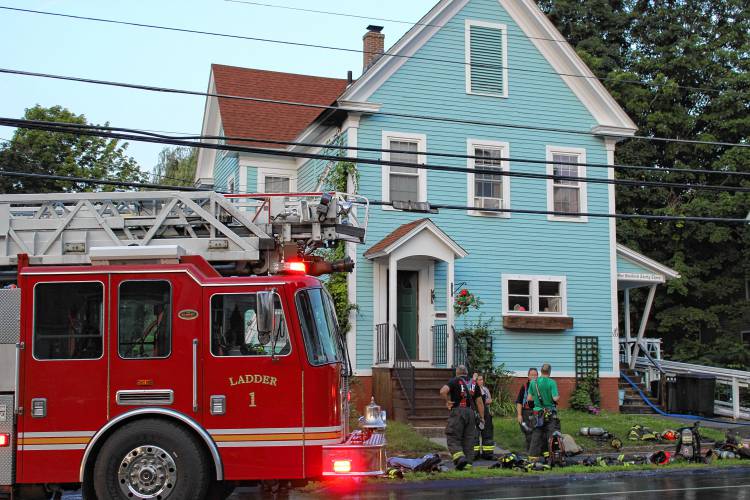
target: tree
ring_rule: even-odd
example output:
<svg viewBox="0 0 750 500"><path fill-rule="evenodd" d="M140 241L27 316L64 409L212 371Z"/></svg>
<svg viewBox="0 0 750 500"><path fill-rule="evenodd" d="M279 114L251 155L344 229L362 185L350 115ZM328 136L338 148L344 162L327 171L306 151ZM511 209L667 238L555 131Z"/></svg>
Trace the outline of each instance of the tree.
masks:
<svg viewBox="0 0 750 500"><path fill-rule="evenodd" d="M746 144L750 138L750 21L745 0L633 0L627 1L582 0L538 0L554 22L638 126L640 135L692 138ZM654 307L656 321L650 322L650 332L664 338L667 352L683 360L748 366L748 350L737 340L739 327L750 306L744 296L744 282L750 274L750 228L710 223L662 223L639 220L619 220L617 240L678 270L683 278L667 284L667 294L658 294ZM659 181L748 186L749 182L719 175L682 174L678 169L692 167L717 171L750 171L750 154L740 148L628 140L617 146L617 163L664 167L664 172L618 171L617 178ZM695 215L742 218L750 211L750 196L746 193L724 193L686 189L617 187L617 207L619 212L673 215ZM643 297L634 296L635 306L642 306ZM632 81L648 82L637 86Z"/></svg>
<svg viewBox="0 0 750 500"><path fill-rule="evenodd" d="M153 182L161 184L180 186L192 185L197 165L197 160L198 152L197 148L185 147L177 146L179 147L166 147L160 152L157 164L154 168L153 173Z"/></svg>
<svg viewBox="0 0 750 500"><path fill-rule="evenodd" d="M127 156L127 143L122 143L118 140L72 134L25 129L17 129L14 134L11 141L0 149L0 170L40 174L71 176L95 179L106 179L139 182L145 181L146 177L132 157ZM73 182L34 178L20 178L0 176L0 192L7 193L76 192L87 191L112 191L115 187ZM24 119L82 124L88 123L84 115L77 115L60 106L47 108L38 105L26 110Z"/></svg>

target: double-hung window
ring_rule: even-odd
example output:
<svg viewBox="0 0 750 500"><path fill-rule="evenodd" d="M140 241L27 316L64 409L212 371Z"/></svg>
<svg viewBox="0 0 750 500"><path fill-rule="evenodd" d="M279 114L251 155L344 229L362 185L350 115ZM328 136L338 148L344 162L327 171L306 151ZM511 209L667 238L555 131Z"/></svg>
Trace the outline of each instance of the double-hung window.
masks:
<svg viewBox="0 0 750 500"><path fill-rule="evenodd" d="M466 93L470 94L497 97L508 97L507 25L467 19L465 23L466 82Z"/></svg>
<svg viewBox="0 0 750 500"><path fill-rule="evenodd" d="M469 212L472 215L487 215L506 216L510 214L491 210L509 208L510 188L509 177L499 174L504 171L508 171L508 163L505 159L508 155L509 147L507 143L492 141L480 141L469 139L467 152L469 157L468 166L471 170L478 169L486 171L497 171L498 175L488 172L476 173L472 171L468 175L468 204L476 209Z"/></svg>
<svg viewBox="0 0 750 500"><path fill-rule="evenodd" d="M419 202L427 201L427 179L425 170L407 165L383 165L383 198L388 201ZM424 164L424 152L426 152L426 136L419 134L412 134L383 132L383 149L387 150L382 154L385 161L407 164Z"/></svg>
<svg viewBox="0 0 750 500"><path fill-rule="evenodd" d="M566 277L548 276L503 275L503 315L536 315L567 316Z"/></svg>
<svg viewBox="0 0 750 500"><path fill-rule="evenodd" d="M584 149L574 148L547 147L547 174L556 177L548 180L548 211L557 213L547 216L551 220L563 220L579 222L585 222L588 218L578 214L587 212L587 190L586 183L580 180L586 176L586 169L584 165L586 161L586 154Z"/></svg>
<svg viewBox="0 0 750 500"><path fill-rule="evenodd" d="M265 176L265 193L290 193L290 177L274 176Z"/></svg>

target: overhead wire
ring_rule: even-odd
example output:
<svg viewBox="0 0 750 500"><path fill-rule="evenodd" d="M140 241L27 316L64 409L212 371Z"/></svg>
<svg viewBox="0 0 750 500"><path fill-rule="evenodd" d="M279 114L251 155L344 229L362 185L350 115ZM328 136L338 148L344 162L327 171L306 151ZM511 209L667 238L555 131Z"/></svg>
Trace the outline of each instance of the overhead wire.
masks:
<svg viewBox="0 0 750 500"><path fill-rule="evenodd" d="M523 130L530 130L596 137L607 137L673 143L729 147L750 148L750 143L733 143L729 142L674 138L608 133L597 134L589 131L551 127L525 125L478 120L473 120L443 116L436 116L383 111L367 111L368 115L385 116L451 123L475 125ZM0 73L44 78L141 90L160 93L179 94L272 104L336 111L346 111L348 109L333 105L326 105L283 100L188 90L94 79L28 71L6 68L0 68Z"/></svg>
<svg viewBox="0 0 750 500"><path fill-rule="evenodd" d="M0 125L12 126L46 131L115 138L119 139L185 146L228 151L261 154L283 157L313 159L329 161L342 161L348 158L337 155L301 152L225 144L216 144L192 141L151 133L140 135L138 130L115 127L103 127L90 125L7 118L0 117ZM724 186L710 185L698 183L681 183L624 179L598 178L544 174L482 168L471 168L443 165L438 165L367 158L355 158L358 164L404 167L427 170L482 174L497 176L533 179L573 181L592 184L624 185L634 187L656 187L723 192L750 192L750 187Z"/></svg>
<svg viewBox="0 0 750 500"><path fill-rule="evenodd" d="M652 86L681 86L670 83L650 83L623 79L615 77L598 77L594 75L585 75L574 73L561 73L538 69L514 67L503 65L484 63L470 63L463 59L437 58L422 56L397 54L387 52L383 53L321 44L316 44L242 35L160 25L62 13L6 6L0 5L0 9L9 11L104 23L151 29L155 29L176 32L259 42L337 51L352 53L369 54L385 57L409 59L476 67L512 70L540 74L547 74L559 76L606 81L610 80L619 81L623 83ZM716 89L692 87L685 87L686 89L716 92L724 92L728 89Z"/></svg>
<svg viewBox="0 0 750 500"><path fill-rule="evenodd" d="M576 217L588 217L626 219L641 219L657 221L688 222L704 222L738 224L749 224L748 219L695 216L674 216L647 214L598 213L586 212L572 212L512 209L486 209L482 207L444 204L430 204L431 208L450 210L478 210L487 212L510 213L530 215L546 215ZM47 174L36 174L4 170L0 170L0 176L33 178L55 180L59 180L100 185L108 185L124 187L137 187L149 189L161 189L169 191L206 191L205 189L120 181L105 179L95 179ZM392 202L377 200L369 200L370 204L377 206L393 206ZM220 194L230 195L233 193L221 193Z"/></svg>

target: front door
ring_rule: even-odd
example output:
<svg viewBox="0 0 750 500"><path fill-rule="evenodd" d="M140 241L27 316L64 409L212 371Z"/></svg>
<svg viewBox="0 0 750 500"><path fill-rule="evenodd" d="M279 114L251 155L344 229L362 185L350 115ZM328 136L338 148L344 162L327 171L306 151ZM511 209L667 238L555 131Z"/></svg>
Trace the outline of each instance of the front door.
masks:
<svg viewBox="0 0 750 500"><path fill-rule="evenodd" d="M198 405L200 373L197 342L201 340L201 325L199 318L201 287L185 274L169 274L163 279L147 274L135 274L119 275L113 274L111 288L112 306L110 316L111 333L110 348L110 418L142 406L156 406L175 410L200 422L202 409Z"/></svg>
<svg viewBox="0 0 750 500"><path fill-rule="evenodd" d="M303 425L303 381L299 357L304 355L304 346L293 345L289 329L289 305L279 294L275 296L276 340L272 334L257 332L257 291L268 289L247 286L204 288L204 308L209 314L204 315L203 324L207 332L202 354L205 362L205 387L203 403L208 409L205 414L204 425L218 446L223 460L225 480L299 478L303 476L303 448L305 439ZM309 405L322 405L321 401L315 399L304 402Z"/></svg>
<svg viewBox="0 0 750 500"><path fill-rule="evenodd" d="M412 360L417 359L418 315L418 277L419 275L417 271L397 271L397 324L399 335L409 357Z"/></svg>

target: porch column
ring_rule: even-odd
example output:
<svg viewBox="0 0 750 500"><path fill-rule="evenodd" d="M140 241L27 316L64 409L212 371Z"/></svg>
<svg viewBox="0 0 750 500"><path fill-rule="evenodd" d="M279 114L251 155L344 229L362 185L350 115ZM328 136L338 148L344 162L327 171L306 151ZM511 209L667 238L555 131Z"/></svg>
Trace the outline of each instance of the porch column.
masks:
<svg viewBox="0 0 750 500"><path fill-rule="evenodd" d="M626 361L629 366L631 359L631 325L630 304L629 289L625 287L624 294L624 326L626 337L625 349L626 355Z"/></svg>
<svg viewBox="0 0 750 500"><path fill-rule="evenodd" d="M396 330L394 326L397 324L397 269L398 261L394 254L389 255L388 280L388 319L387 317L389 336L389 365L393 366L395 362L396 342Z"/></svg>
<svg viewBox="0 0 750 500"><path fill-rule="evenodd" d="M630 361L630 367L631 369L635 368L635 364L638 356L641 342L643 338L655 295L657 284L650 285L649 293L645 307L643 317L642 317L636 341L633 348L632 357Z"/></svg>
<svg viewBox="0 0 750 500"><path fill-rule="evenodd" d="M446 296L446 302L447 342L447 359L448 367L453 367L454 361L454 338L453 333L454 319L453 298L454 276L454 260L450 259L447 263Z"/></svg>

